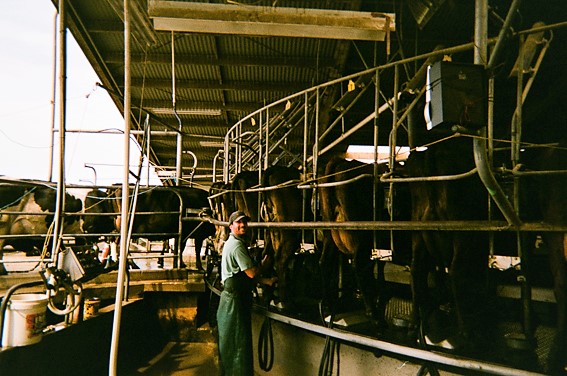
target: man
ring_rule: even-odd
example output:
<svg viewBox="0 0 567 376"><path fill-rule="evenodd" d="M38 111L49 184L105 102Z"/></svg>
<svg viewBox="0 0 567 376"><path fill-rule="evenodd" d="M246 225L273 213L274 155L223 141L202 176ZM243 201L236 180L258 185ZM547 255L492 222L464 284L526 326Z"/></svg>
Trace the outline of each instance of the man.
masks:
<svg viewBox="0 0 567 376"><path fill-rule="evenodd" d="M222 371L225 376L253 376L253 357L251 319L252 291L257 281L271 286L277 278L260 278L263 266L267 265L267 255L258 266L254 266L253 261L249 255L244 237L248 228L249 217L242 211L236 211L230 215L229 220L230 235L223 248L221 263L221 279L224 287L220 299L217 316L219 339L219 349Z"/></svg>

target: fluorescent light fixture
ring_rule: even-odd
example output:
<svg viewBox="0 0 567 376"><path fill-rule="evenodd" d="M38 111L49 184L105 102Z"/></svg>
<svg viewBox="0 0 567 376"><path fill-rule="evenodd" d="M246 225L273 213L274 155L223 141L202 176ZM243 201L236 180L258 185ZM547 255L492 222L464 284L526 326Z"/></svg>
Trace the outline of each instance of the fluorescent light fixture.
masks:
<svg viewBox="0 0 567 376"><path fill-rule="evenodd" d="M223 113L221 109L193 108L195 109L176 109L177 115L192 115L213 116L219 116ZM149 108L149 110L155 114L174 115L173 108Z"/></svg>
<svg viewBox="0 0 567 376"><path fill-rule="evenodd" d="M373 163L374 159L374 155L373 146L369 145L349 145L346 152L345 158L350 160L354 159L360 161L364 163ZM390 146L378 146L378 162L385 162L389 160L390 150ZM406 160L409 155L410 148L409 147L396 147L396 161L402 161Z"/></svg>

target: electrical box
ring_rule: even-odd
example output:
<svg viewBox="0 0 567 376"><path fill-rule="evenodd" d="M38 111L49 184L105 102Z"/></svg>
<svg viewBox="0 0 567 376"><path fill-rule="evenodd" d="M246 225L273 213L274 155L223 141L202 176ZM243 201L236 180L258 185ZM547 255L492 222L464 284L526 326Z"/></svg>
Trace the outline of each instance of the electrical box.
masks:
<svg viewBox="0 0 567 376"><path fill-rule="evenodd" d="M470 129L477 129L487 125L487 112L488 96L486 71L482 65L465 64L441 61L429 66L427 76L426 106L424 112L428 131L439 126L450 128L455 124Z"/></svg>

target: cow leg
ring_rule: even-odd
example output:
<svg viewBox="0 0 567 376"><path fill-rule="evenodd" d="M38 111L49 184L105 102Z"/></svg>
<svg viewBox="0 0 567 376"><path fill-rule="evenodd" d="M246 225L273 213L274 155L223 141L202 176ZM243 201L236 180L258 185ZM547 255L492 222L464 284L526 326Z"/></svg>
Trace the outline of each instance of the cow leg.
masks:
<svg viewBox="0 0 567 376"><path fill-rule="evenodd" d="M379 320L379 324L383 327L386 327L386 323L385 316L387 304L391 296L388 291L385 279L385 268L386 262L382 261L378 261L376 265L377 267L376 285L377 297L378 297L376 311L377 309L377 316Z"/></svg>
<svg viewBox="0 0 567 376"><path fill-rule="evenodd" d="M282 243L279 250L275 253L275 257L276 271L278 278L278 293L280 301L285 305L289 305L291 303L290 299L290 295L288 294L289 282L289 275L288 270L291 253L295 252L290 250L290 244Z"/></svg>
<svg viewBox="0 0 567 376"><path fill-rule="evenodd" d="M464 346L469 347L473 350L480 350L488 343L489 339L494 333L493 321L489 314L489 304L486 280L488 253L486 245L478 241L479 234L462 234L455 234L454 241L454 252L449 274L460 334L465 341Z"/></svg>
<svg viewBox="0 0 567 376"><path fill-rule="evenodd" d="M356 252L353 265L357 283L362 295L365 307L366 316L370 318L378 327L379 329L385 327L385 323L384 314L379 311L376 305L377 294L376 293L376 283L373 270L374 264L371 259L371 251L369 248L364 250L360 249Z"/></svg>
<svg viewBox="0 0 567 376"><path fill-rule="evenodd" d="M567 234L550 234L544 235L544 239L549 248L549 256L551 269L554 285L554 291L557 304L557 326L555 336L548 357L546 373L554 375L565 374L565 367L567 363L567 266Z"/></svg>
<svg viewBox="0 0 567 376"><path fill-rule="evenodd" d="M201 257L201 250L203 243L204 239L199 237L200 238L194 238L195 249L196 265L197 270L203 270L202 262Z"/></svg>
<svg viewBox="0 0 567 376"><path fill-rule="evenodd" d="M428 289L428 274L430 269L429 265L430 261L422 233L412 233L412 247L411 278L412 300L413 305L412 314L412 326L409 330L415 330L424 324L425 320L432 311L431 299L428 298L429 294Z"/></svg>
<svg viewBox="0 0 567 376"><path fill-rule="evenodd" d="M322 277L323 299L323 303L327 305L332 313L335 313L338 302L340 285L339 287L339 263L342 262L339 251L330 238L324 238L323 240L322 251L319 262Z"/></svg>
<svg viewBox="0 0 567 376"><path fill-rule="evenodd" d="M178 240L180 239L176 238L174 240L174 260L176 256L177 257L178 257L179 264L179 268L185 268L188 266L184 263L183 258L183 254L186 242L189 240L185 239L181 241L181 244Z"/></svg>
<svg viewBox="0 0 567 376"><path fill-rule="evenodd" d="M169 240L167 239L162 241L162 250L160 254L160 256L162 257L158 258L158 267L160 268L164 268L164 259L165 253L169 251Z"/></svg>

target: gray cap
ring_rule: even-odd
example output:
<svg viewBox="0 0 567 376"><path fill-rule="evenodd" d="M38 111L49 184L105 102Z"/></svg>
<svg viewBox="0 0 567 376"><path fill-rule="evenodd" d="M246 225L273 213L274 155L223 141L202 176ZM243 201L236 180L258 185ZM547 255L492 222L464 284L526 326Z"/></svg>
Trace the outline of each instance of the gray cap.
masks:
<svg viewBox="0 0 567 376"><path fill-rule="evenodd" d="M250 218L242 211L236 211L231 214L229 218L229 224L230 226L233 222L237 222L243 220L248 221Z"/></svg>

